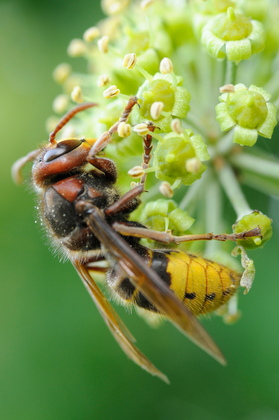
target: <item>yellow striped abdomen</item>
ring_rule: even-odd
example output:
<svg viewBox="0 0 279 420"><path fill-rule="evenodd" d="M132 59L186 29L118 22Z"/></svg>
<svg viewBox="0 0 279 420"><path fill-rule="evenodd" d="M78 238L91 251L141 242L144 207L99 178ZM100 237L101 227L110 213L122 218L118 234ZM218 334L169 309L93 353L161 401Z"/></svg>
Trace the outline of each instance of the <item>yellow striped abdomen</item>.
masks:
<svg viewBox="0 0 279 420"><path fill-rule="evenodd" d="M184 302L194 315L204 314L215 310L228 301L232 295L236 292L241 276L240 274L224 266L196 255L185 253L181 251L170 251L165 254L168 261L167 268L170 278L170 287L180 299Z"/></svg>
<svg viewBox="0 0 279 420"><path fill-rule="evenodd" d="M241 275L225 266L199 256L176 250L153 250L148 248L140 247L141 256L149 267L157 273L160 278L177 296L191 311L196 316L216 310L230 299L237 289ZM157 308L137 289L117 264L109 271L108 280L109 286L127 303L136 305L141 308L146 309L150 311L157 312Z"/></svg>

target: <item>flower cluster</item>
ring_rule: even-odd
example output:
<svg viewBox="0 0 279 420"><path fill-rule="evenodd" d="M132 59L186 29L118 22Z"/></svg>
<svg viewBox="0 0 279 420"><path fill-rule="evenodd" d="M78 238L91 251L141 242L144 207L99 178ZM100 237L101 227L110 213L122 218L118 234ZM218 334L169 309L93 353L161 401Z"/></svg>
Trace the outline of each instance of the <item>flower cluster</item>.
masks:
<svg viewBox="0 0 279 420"><path fill-rule="evenodd" d="M254 238L241 244L249 248L261 246L271 235L271 219L251 209L241 187L240 181L268 194L279 194L279 162L272 154L262 153L261 144L271 138L276 125L279 100L278 78L279 46L279 5L271 0L222 0L194 1L144 0L101 0L106 18L85 31L82 39L74 39L68 46L69 57L85 57L87 72L76 74L68 63L62 63L54 70L54 78L64 91L53 102L54 111L59 114L68 110L72 102L93 101L100 105L93 110L79 115L66 126L61 136L72 134L97 138L118 120L130 96L137 96L139 106L135 106L127 123L121 124L104 153L118 165L120 187L128 189L131 181L131 175L147 173L147 187L150 192L142 197L143 203L133 216L153 229L174 231L183 234L191 227L192 231L211 231L230 230L233 223L235 232L260 226L263 238ZM141 137L149 133L153 136L153 158L148 169L130 170L141 164L143 144ZM206 243L204 252L213 258L222 249L220 244ZM234 221L225 218L228 200L236 214ZM55 122L52 118L49 122L48 131ZM187 212L197 219L192 227L193 220ZM154 130L149 132L151 124Z"/></svg>

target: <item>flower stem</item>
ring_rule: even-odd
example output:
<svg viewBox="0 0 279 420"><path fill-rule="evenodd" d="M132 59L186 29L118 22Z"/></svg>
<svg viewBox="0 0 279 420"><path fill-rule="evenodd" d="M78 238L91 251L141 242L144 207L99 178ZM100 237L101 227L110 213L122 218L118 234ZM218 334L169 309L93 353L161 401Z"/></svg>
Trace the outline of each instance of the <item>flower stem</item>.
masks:
<svg viewBox="0 0 279 420"><path fill-rule="evenodd" d="M252 211L251 210L242 191L234 173L232 169L228 164L224 164L224 165L218 172L220 182L237 215L237 219L241 218L244 215Z"/></svg>
<svg viewBox="0 0 279 420"><path fill-rule="evenodd" d="M234 85L236 84L237 72L238 66L235 62L231 61L229 62L227 62L226 75L226 84L230 84Z"/></svg>
<svg viewBox="0 0 279 420"><path fill-rule="evenodd" d="M220 221L222 221L222 203L220 186L216 177L212 171L208 176L208 180L205 193L205 208L206 206L205 215L205 226L207 232L212 232L216 233L222 230L222 227ZM213 257L221 244L216 241L207 241L205 247L205 251L207 255Z"/></svg>
<svg viewBox="0 0 279 420"><path fill-rule="evenodd" d="M187 192L184 197L180 203L179 207L183 210L187 209L189 212L189 208L192 204L196 204L198 200L198 196L200 191L203 187L205 183L207 178L206 174L203 174L203 176L201 179L197 180L188 188Z"/></svg>
<svg viewBox="0 0 279 420"><path fill-rule="evenodd" d="M229 159L232 164L238 168L245 169L260 175L268 176L269 177L279 179L279 167L278 162L265 159L246 153L242 153L237 155L231 156Z"/></svg>
<svg viewBox="0 0 279 420"><path fill-rule="evenodd" d="M207 138L206 132L202 127L201 129L201 124L197 117L192 113L190 112L187 116L185 120L186 122L195 133L199 133L202 137Z"/></svg>
<svg viewBox="0 0 279 420"><path fill-rule="evenodd" d="M230 130L230 131L224 134L220 139L216 145L214 151L216 155L221 155L223 156L227 154L231 149L234 146L233 141L233 130Z"/></svg>

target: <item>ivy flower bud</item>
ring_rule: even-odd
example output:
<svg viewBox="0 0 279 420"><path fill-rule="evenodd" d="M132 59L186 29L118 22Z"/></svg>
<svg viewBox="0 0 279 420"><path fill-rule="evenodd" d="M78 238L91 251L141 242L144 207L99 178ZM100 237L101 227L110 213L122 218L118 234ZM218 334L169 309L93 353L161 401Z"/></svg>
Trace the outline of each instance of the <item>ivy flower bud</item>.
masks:
<svg viewBox="0 0 279 420"><path fill-rule="evenodd" d="M202 42L206 47L210 54L217 58L226 58L230 61L238 62L247 59L253 54L261 52L264 48L265 44L265 34L263 26L259 21L251 20L244 15L236 13L232 7L229 7L226 13L222 13L212 18L204 27L202 31Z"/></svg>
<svg viewBox="0 0 279 420"><path fill-rule="evenodd" d="M154 153L154 166L156 170L155 174L157 178L163 181L167 181L171 183L178 179L179 179L186 185L192 184L195 180L200 178L206 167L201 161L208 160L209 158L206 146L200 135L194 135L190 130L187 134L186 130L183 134L169 133L165 136L163 141L159 142ZM199 161L199 165L195 165L195 170L188 171L186 163L190 159L195 159L195 162Z"/></svg>
<svg viewBox="0 0 279 420"><path fill-rule="evenodd" d="M178 208L176 204L173 200L159 199L158 200L149 202L146 204L141 214L141 222L146 226L151 229L160 231L164 231L171 230L174 235L181 235L185 233L192 225L194 223L194 219L188 215L188 213Z"/></svg>
<svg viewBox="0 0 279 420"><path fill-rule="evenodd" d="M261 231L261 238L257 237L248 239L238 240L237 243L247 249L253 249L263 245L271 238L272 234L272 219L271 219L259 211L256 210L244 216L233 225L233 232L238 233L251 230L256 227L260 227Z"/></svg>
<svg viewBox="0 0 279 420"><path fill-rule="evenodd" d="M242 84L238 84L234 86L234 92L222 94L219 98L220 102L216 107L216 117L222 131L227 131L235 126L234 132L233 141L242 145L253 146L257 140L259 134L264 137L271 138L275 127L277 123L276 115L277 107L273 104L268 102L271 96L263 89L252 85L248 88Z"/></svg>
<svg viewBox="0 0 279 420"><path fill-rule="evenodd" d="M141 86L136 95L139 100L140 108L133 110L135 122L145 119L153 121L156 121L156 127L159 127L163 131L168 132L172 129L170 127L173 117L184 118L190 109L190 105L189 105L191 97L190 93L183 87L179 85L182 84L182 79L177 77L176 83L174 83L173 74L166 74L156 73L152 80L148 80ZM151 108L154 102L157 103L161 103L164 110L164 112L155 120L151 114Z"/></svg>

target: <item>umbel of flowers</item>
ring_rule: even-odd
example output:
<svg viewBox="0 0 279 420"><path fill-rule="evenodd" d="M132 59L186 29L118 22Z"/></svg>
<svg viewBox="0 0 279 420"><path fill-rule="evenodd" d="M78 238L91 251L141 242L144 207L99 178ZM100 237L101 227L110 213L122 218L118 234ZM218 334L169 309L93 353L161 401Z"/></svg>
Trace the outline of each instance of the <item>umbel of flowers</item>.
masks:
<svg viewBox="0 0 279 420"><path fill-rule="evenodd" d="M233 228L236 232L260 226L263 237L239 244L251 248L261 246L271 235L271 219L259 212L253 211L253 203L249 204L242 190L241 182L266 194L279 195L279 162L271 152L267 153L265 148L271 149L279 137L274 132L278 117L279 91L278 86L279 70L279 4L271 0L223 0L193 1L177 0L103 0L101 4L106 17L84 32L83 37L72 40L67 49L72 63L74 57L84 57L84 72L75 72L70 63L62 63L54 70L54 78L64 91L54 100L53 107L56 114L62 114L76 103L87 101L97 102L99 106L80 114L67 125L61 135L68 136L98 137L118 120L130 96L137 96L138 102L126 123L121 124L103 153L116 162L119 174L118 181L121 191L129 190L133 178L142 176L141 164L143 147L142 136L150 133L153 137L153 149L150 167L145 169L149 193L142 196L142 206L131 216L149 227L185 233L190 227L192 232L212 231L216 233ZM234 263L225 245L209 242L204 245L205 255ZM48 119L48 132L52 128L59 116ZM227 216L228 201L236 216ZM150 123L154 130L149 132Z"/></svg>

